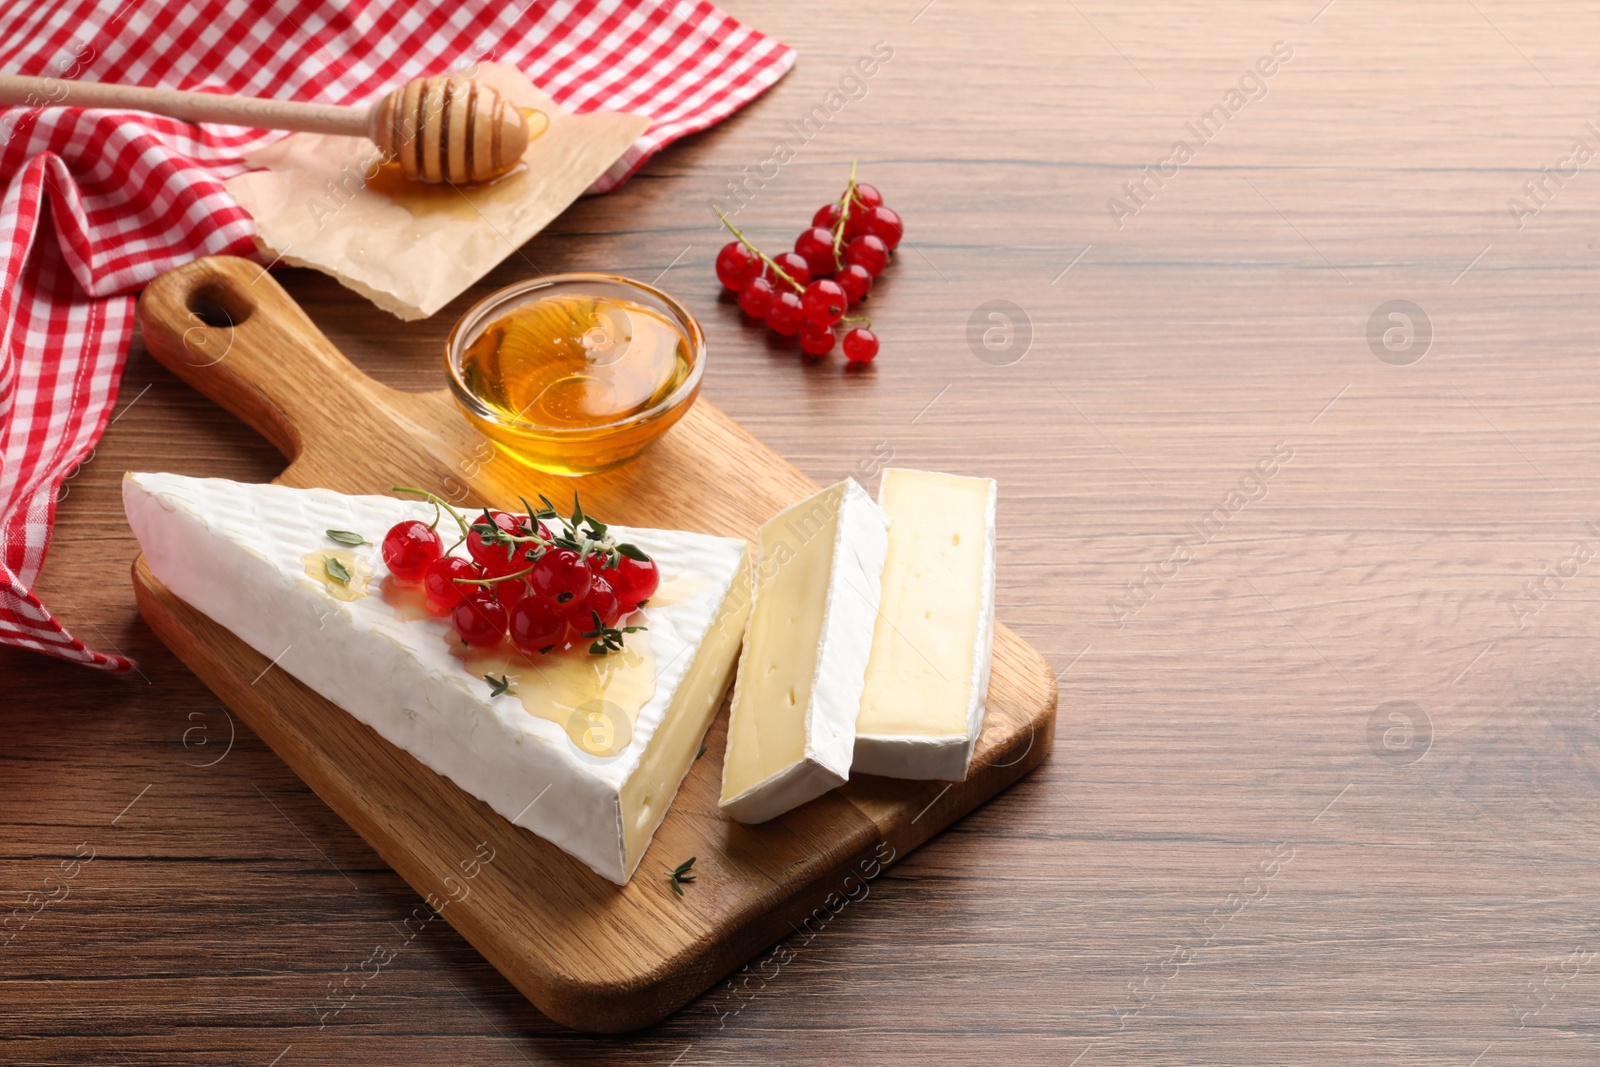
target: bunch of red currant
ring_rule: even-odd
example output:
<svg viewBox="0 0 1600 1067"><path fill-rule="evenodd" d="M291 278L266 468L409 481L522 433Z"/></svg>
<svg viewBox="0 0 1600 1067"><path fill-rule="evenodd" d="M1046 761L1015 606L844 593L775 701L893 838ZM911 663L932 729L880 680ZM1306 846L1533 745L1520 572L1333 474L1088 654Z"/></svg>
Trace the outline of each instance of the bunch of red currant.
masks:
<svg viewBox="0 0 1600 1067"><path fill-rule="evenodd" d="M771 258L763 253L719 211L720 220L738 238L721 249L716 261L716 273L725 288L737 294L740 308L752 318L764 321L776 334L798 337L803 351L818 358L831 352L836 342L836 325L858 323L845 333L841 346L846 357L856 363L871 362L880 347L867 319L847 315L848 310L867 298L876 277L882 273L904 233L900 216L884 204L882 194L871 185L856 182L853 169L845 191L837 201L824 205L814 215L811 226L797 237L793 251Z"/></svg>
<svg viewBox="0 0 1600 1067"><path fill-rule="evenodd" d="M474 524L434 494L396 486L396 491L422 495L456 520L470 560L449 554L436 527L442 515L436 513L433 524L414 519L392 526L382 541L382 557L397 581L421 584L429 611L449 618L464 643L480 649L496 646L508 635L516 649L530 655L588 642L591 654L602 655L622 648L622 636L644 627L615 625L655 594L660 580L657 565L635 546L614 541L604 524L584 514L575 497L572 519L563 521L543 496L544 507L517 514L485 509Z"/></svg>

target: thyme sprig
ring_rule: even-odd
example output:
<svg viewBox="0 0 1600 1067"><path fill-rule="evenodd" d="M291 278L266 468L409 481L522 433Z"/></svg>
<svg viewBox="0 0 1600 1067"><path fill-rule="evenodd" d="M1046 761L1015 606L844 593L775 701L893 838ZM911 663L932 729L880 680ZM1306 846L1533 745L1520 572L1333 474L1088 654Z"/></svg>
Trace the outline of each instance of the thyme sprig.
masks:
<svg viewBox="0 0 1600 1067"><path fill-rule="evenodd" d="M490 685L490 699L503 695L515 695L513 684L504 674L498 679L486 674L483 679Z"/></svg>
<svg viewBox="0 0 1600 1067"><path fill-rule="evenodd" d="M667 877L675 893L680 897L684 896L682 885L691 884L697 880L697 876L691 871L698 857L691 857L667 873Z"/></svg>
<svg viewBox="0 0 1600 1067"><path fill-rule="evenodd" d="M624 635L647 630L644 626L632 625L619 628L606 626L597 611L592 611L594 631L581 633L582 638L593 641L588 650L594 655L606 655L613 651L620 651L623 647Z"/></svg>

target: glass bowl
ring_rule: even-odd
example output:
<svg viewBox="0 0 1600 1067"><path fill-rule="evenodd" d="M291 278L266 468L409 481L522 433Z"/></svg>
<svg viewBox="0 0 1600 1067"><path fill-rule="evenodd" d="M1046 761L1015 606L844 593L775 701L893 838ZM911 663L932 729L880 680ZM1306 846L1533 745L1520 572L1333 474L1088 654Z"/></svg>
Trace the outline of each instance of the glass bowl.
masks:
<svg viewBox="0 0 1600 1067"><path fill-rule="evenodd" d="M494 292L470 308L454 326L445 345L449 388L471 424L515 459L545 473L574 476L603 472L630 461L685 415L700 390L706 358L704 335L699 323L678 301L654 287L616 275L601 273L563 273L518 283ZM501 317L526 304L562 297L589 298L620 302L626 319L626 304L640 306L676 330L682 345L675 350L674 375L682 374L667 394L644 407L618 414L559 420L530 411L531 403L513 412L505 402L506 390L502 386L500 403L476 390L490 388L481 373L466 373L464 365L470 350ZM612 355L613 333L603 330L593 354L589 350L592 328L581 338L588 355L599 353L595 366L618 362L626 355ZM562 382L584 378L584 374L564 375ZM686 359L687 368L676 367Z"/></svg>

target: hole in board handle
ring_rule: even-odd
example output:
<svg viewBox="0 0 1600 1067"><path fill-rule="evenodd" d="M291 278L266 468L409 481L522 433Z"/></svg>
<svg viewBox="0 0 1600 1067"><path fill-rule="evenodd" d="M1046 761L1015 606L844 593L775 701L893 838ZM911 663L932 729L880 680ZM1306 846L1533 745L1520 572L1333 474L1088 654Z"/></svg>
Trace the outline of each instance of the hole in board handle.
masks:
<svg viewBox="0 0 1600 1067"><path fill-rule="evenodd" d="M218 329L235 327L247 321L253 311L253 305L246 295L238 291L230 282L212 281L202 285L190 294L186 302L186 308L202 325Z"/></svg>

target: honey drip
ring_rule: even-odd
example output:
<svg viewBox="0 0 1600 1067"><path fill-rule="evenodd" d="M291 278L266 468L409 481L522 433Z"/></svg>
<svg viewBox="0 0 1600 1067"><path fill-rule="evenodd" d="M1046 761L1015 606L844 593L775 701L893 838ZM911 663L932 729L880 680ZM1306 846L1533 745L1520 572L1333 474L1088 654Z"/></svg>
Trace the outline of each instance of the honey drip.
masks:
<svg viewBox="0 0 1600 1067"><path fill-rule="evenodd" d="M304 573L321 584L332 598L345 602L353 602L367 595L369 585L373 572L371 564L351 550L317 550L302 556L300 561L304 566ZM327 572L327 563L330 559L339 561L351 577L348 583L338 581Z"/></svg>
<svg viewBox="0 0 1600 1067"><path fill-rule="evenodd" d="M600 761L619 756L630 744L639 713L656 693L656 665L647 630L628 635L624 649L601 656L592 655L583 646L528 657L506 644L485 651L462 646L452 631L452 652L475 677L507 678L512 686L512 694L530 714L559 724L581 754Z"/></svg>
<svg viewBox="0 0 1600 1067"><path fill-rule="evenodd" d="M632 302L610 297L553 296L521 305L492 321L461 357L461 377L468 390L505 420L534 422L544 426L581 428L603 425L650 409L669 397L690 371L690 352L680 329L660 313Z"/></svg>

